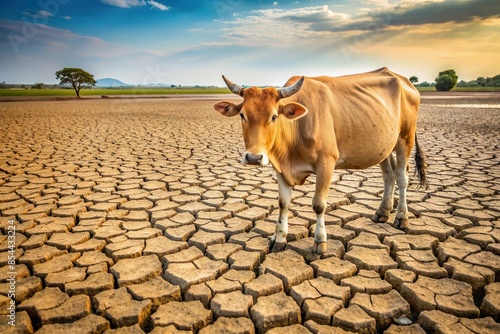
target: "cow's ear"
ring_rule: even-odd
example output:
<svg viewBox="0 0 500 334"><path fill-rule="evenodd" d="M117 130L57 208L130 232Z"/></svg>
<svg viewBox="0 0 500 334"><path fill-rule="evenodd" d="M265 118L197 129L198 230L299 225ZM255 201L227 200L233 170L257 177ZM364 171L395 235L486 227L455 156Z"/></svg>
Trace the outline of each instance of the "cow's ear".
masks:
<svg viewBox="0 0 500 334"><path fill-rule="evenodd" d="M286 104L280 108L280 113L287 117L289 119L294 120L299 118L302 117L307 114L308 110L306 107L299 103L293 102L291 102Z"/></svg>
<svg viewBox="0 0 500 334"><path fill-rule="evenodd" d="M214 105L214 109L223 115L228 117L237 115L239 112L239 107L234 104L230 102L226 101L223 101L219 102Z"/></svg>

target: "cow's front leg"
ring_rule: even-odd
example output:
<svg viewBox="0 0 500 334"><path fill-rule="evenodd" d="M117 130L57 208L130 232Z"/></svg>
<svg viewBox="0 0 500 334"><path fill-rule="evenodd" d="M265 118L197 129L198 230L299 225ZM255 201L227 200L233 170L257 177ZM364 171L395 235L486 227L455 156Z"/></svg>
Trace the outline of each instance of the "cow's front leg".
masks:
<svg viewBox="0 0 500 334"><path fill-rule="evenodd" d="M315 194L313 198L313 209L316 214L316 225L314 239L313 252L320 254L326 253L327 247L327 238L325 226L324 216L327 205L326 201L334 170L334 163L323 163L318 165L318 168L316 172L316 185Z"/></svg>
<svg viewBox="0 0 500 334"><path fill-rule="evenodd" d="M279 189L279 216L276 225L275 229L275 233L272 237L271 242L271 252L278 252L284 249L286 245L287 240L286 239L288 232L288 211L291 201L292 193L292 189L285 180L281 174L277 172L277 177Z"/></svg>

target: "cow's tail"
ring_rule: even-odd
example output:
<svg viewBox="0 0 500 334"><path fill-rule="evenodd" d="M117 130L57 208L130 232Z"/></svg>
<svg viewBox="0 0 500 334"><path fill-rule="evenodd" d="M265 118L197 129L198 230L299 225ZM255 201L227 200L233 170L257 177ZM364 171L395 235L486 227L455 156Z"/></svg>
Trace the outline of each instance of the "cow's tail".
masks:
<svg viewBox="0 0 500 334"><path fill-rule="evenodd" d="M419 182L421 187L425 187L427 190L429 186L426 175L426 171L428 166L425 155L418 142L417 135L417 133L415 133L415 165L416 167L415 172L418 176Z"/></svg>

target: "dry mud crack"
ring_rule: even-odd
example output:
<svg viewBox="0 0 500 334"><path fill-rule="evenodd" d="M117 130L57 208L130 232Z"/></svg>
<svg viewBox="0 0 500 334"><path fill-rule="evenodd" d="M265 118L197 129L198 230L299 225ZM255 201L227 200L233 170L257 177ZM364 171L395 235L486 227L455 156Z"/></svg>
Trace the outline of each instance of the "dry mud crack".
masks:
<svg viewBox="0 0 500 334"><path fill-rule="evenodd" d="M268 236L272 234L277 216L277 184L272 167L248 168L239 163L243 148L239 121L222 117L212 110L213 100L156 99L19 102L0 102L0 332L5 333L322 333L500 333L500 305L500 98L499 94L459 96L423 95L419 118L419 140L428 157L430 189L417 189L414 177L408 193L410 214L409 227L404 233L386 224L374 224L369 220L382 196L383 184L379 168L337 171L331 186L326 220L329 250L320 258L310 252L315 221L311 206L315 177L293 191L287 249L277 254L269 254Z"/></svg>

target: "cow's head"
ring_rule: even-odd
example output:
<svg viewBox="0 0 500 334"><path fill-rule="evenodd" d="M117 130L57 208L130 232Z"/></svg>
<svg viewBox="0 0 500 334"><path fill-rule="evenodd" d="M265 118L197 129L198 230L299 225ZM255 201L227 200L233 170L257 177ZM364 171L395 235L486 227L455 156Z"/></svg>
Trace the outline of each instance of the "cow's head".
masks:
<svg viewBox="0 0 500 334"><path fill-rule="evenodd" d="M285 98L292 96L300 90L304 82L304 77L302 77L292 85L277 89L273 87L260 88L256 87L244 88L230 81L223 76L224 81L232 92L244 98L243 102L237 105L227 101L221 101L214 105L215 110L225 116L234 116L239 115L241 119L246 150L242 158L242 163L256 165L265 165L269 163L268 153L271 149L274 143L277 133L277 126L280 122L297 119L303 116L307 113L307 108L299 103L295 102L286 102Z"/></svg>

